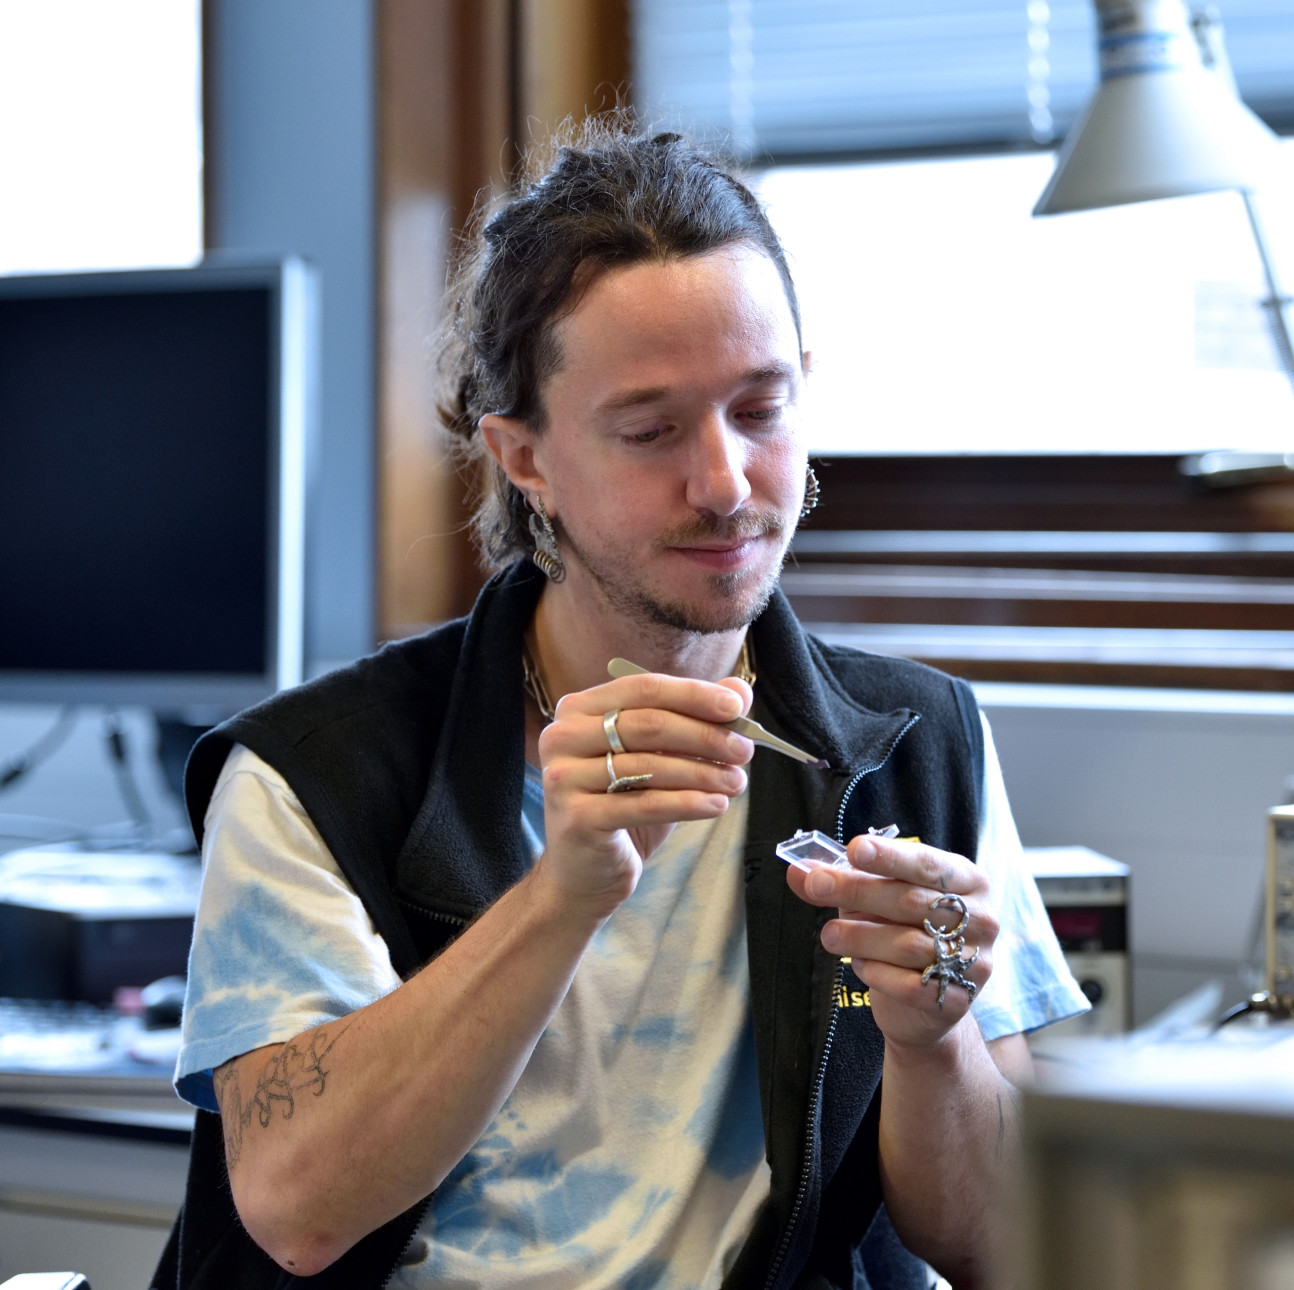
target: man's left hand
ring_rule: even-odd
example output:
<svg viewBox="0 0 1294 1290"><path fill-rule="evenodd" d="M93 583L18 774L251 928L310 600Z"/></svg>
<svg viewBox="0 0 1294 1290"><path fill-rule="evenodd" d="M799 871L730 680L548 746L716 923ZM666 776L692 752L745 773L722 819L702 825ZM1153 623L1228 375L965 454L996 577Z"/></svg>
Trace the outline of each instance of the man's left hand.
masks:
<svg viewBox="0 0 1294 1290"><path fill-rule="evenodd" d="M961 916L957 907L933 907L944 896L958 896L965 904L968 916L961 959L968 960L978 951L978 959L964 968L965 977L981 989L990 976L992 950L999 926L990 904L988 883L982 872L966 858L916 842L862 835L850 840L847 853L853 869L818 867L810 874L788 866L788 881L797 895L812 905L837 908L838 914L822 928L822 944L832 955L851 958L853 971L868 986L873 1015L888 1043L913 1048L937 1044L969 1012L970 993L953 981L947 982L941 1007L938 1002L941 982L933 976L923 985L922 975L936 959L935 941L922 925L927 918L935 927L953 927Z"/></svg>

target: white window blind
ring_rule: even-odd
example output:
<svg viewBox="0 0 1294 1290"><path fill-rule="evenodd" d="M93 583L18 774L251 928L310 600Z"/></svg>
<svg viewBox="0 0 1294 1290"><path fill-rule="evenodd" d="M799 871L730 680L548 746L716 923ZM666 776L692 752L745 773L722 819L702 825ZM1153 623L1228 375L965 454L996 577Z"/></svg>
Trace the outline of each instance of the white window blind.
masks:
<svg viewBox="0 0 1294 1290"><path fill-rule="evenodd" d="M977 147L1050 143L1067 129L1089 96L1096 79L1095 20L1091 0L633 0L634 97L648 115L710 140L723 139L741 156L785 159L952 146ZM1294 130L1294 5L1288 0L1225 0L1219 5L1241 93L1276 129Z"/></svg>

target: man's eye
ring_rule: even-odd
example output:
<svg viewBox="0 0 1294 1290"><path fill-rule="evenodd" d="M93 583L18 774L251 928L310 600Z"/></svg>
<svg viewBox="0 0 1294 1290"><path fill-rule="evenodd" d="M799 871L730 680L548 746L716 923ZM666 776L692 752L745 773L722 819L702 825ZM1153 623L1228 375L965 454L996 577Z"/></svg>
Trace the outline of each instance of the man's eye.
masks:
<svg viewBox="0 0 1294 1290"><path fill-rule="evenodd" d="M746 421L757 424L775 424L782 419L784 411L782 404L770 408L750 409L738 414Z"/></svg>
<svg viewBox="0 0 1294 1290"><path fill-rule="evenodd" d="M630 443L650 443L659 438L662 433L661 428L652 428L625 436Z"/></svg>

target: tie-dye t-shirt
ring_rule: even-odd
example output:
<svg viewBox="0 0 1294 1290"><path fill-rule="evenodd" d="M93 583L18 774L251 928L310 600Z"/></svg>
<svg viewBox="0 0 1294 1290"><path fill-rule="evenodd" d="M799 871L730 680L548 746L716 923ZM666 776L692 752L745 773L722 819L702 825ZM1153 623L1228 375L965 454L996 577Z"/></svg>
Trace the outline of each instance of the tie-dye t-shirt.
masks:
<svg viewBox="0 0 1294 1290"><path fill-rule="evenodd" d="M540 1290L547 1287L717 1287L768 1190L748 1000L741 855L746 811L741 797L719 821L680 824L651 858L636 891L599 932L511 1096L490 1126L437 1192L422 1231L391 1285ZM399 986L387 949L293 793L275 771L243 748L227 761L208 811L204 881L191 960L176 1088L193 1104L215 1111L210 1071L228 1059L346 1015ZM1068 970L1024 861L987 723L984 810L978 854L1001 922L992 975L972 1011L986 1039L1038 1028L1088 1007ZM538 773L528 768L520 826L536 855L543 846L543 800Z"/></svg>
<svg viewBox="0 0 1294 1290"><path fill-rule="evenodd" d="M428 1242L427 1256L393 1284L544 1288L717 1287L769 1190L750 1014L741 855L747 802L742 796L720 820L680 823L648 862L636 889L595 936L567 993L502 1111L437 1193L422 1231ZM526 830L542 845L542 795L537 772L528 770Z"/></svg>
<svg viewBox="0 0 1294 1290"><path fill-rule="evenodd" d="M718 1286L769 1190L749 1005L741 856L746 815L744 796L720 820L681 823L650 859L633 894L595 936L567 993L496 1119L437 1191L412 1250L391 1284L397 1287L581 1288ZM383 944L332 863L295 874L309 821L275 773L241 749L228 763L210 808L220 821L209 854L192 956L178 1086L195 1104L210 1105L210 1069L249 1048L285 1039L373 1000L398 985ZM536 771L527 770L524 829L534 847L542 847L542 791ZM337 918L364 928L340 956Z"/></svg>

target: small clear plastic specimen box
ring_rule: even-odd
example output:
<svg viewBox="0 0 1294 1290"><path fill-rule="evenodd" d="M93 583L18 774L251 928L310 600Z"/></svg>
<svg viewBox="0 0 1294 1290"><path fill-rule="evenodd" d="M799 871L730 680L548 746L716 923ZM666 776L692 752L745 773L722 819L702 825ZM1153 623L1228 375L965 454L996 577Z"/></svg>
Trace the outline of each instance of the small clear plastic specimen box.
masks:
<svg viewBox="0 0 1294 1290"><path fill-rule="evenodd" d="M845 847L818 830L807 832L799 829L792 837L778 844L775 849L777 855L787 863L807 872L820 865L839 868L850 868Z"/></svg>

